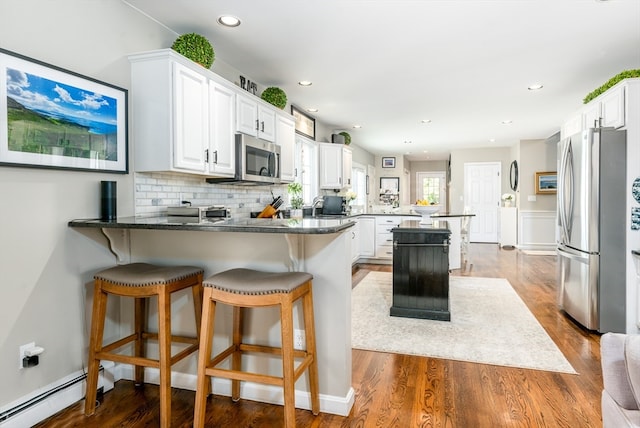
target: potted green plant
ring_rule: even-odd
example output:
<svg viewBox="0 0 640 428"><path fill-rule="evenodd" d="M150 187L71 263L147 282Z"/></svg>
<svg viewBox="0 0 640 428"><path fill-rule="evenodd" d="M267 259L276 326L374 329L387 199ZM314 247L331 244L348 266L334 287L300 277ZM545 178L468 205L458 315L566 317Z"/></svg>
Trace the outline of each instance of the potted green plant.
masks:
<svg viewBox="0 0 640 428"><path fill-rule="evenodd" d="M302 195L302 185L295 182L288 184L287 188L289 195L289 202L291 207L290 214L290 218L302 218L303 216L302 210L304 202Z"/></svg>
<svg viewBox="0 0 640 428"><path fill-rule="evenodd" d="M176 39L172 46L172 49L184 56L208 69L210 68L214 61L215 55L213 48L209 41L204 36L194 33L188 33L180 36Z"/></svg>
<svg viewBox="0 0 640 428"><path fill-rule="evenodd" d="M340 132L339 135L341 135L345 137L345 145L349 145L351 142L351 138L350 134L344 131Z"/></svg>
<svg viewBox="0 0 640 428"><path fill-rule="evenodd" d="M281 88L275 87L268 87L262 92L261 97L263 100L281 109L284 109L287 103L287 97L285 92Z"/></svg>

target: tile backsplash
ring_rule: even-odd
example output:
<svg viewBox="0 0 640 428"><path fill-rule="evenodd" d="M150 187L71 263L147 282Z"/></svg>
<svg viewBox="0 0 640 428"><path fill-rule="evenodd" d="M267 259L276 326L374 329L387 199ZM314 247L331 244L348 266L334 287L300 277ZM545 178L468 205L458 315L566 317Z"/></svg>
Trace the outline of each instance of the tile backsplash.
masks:
<svg viewBox="0 0 640 428"><path fill-rule="evenodd" d="M266 205L272 201L272 192L275 197L281 196L288 201L286 185L256 186L245 186L224 184L214 184L206 183L204 178L178 173L143 173L137 172L135 176L135 214L139 216L159 214L166 212L167 207L180 205L181 201L188 201L195 205L222 205L231 210L231 215L236 218L249 217L252 211L261 211Z"/></svg>

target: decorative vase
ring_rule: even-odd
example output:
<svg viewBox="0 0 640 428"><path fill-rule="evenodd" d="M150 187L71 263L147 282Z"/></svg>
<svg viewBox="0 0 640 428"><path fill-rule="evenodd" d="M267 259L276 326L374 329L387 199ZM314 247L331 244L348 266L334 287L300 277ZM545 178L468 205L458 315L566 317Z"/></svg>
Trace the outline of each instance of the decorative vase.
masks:
<svg viewBox="0 0 640 428"><path fill-rule="evenodd" d="M290 218L293 219L302 219L303 217L303 210L301 209L291 209L290 212Z"/></svg>
<svg viewBox="0 0 640 428"><path fill-rule="evenodd" d="M505 200L504 203L504 207L511 207L511 201L509 200Z"/></svg>

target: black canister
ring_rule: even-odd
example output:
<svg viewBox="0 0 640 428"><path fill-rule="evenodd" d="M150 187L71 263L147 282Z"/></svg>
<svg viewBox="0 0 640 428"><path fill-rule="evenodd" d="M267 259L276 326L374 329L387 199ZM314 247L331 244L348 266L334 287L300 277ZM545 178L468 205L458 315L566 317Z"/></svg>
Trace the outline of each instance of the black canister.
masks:
<svg viewBox="0 0 640 428"><path fill-rule="evenodd" d="M111 221L116 220L117 216L117 182L113 181L101 181L101 221Z"/></svg>

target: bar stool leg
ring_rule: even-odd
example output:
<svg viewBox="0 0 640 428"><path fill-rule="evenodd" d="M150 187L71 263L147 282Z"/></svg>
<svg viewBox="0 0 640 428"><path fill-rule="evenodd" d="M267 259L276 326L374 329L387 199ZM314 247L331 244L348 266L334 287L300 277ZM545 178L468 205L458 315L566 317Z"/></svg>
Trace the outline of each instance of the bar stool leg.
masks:
<svg viewBox="0 0 640 428"><path fill-rule="evenodd" d="M143 338L143 333L145 332L146 322L146 298L135 298L134 309L134 321L136 338L134 352L136 357L145 357L145 341ZM135 366L134 381L135 386L141 386L144 382L144 366L137 365Z"/></svg>
<svg viewBox="0 0 640 428"><path fill-rule="evenodd" d="M159 352L160 392L160 428L169 428L171 421L171 297L165 290L161 290L158 294L158 340Z"/></svg>
<svg viewBox="0 0 640 428"><path fill-rule="evenodd" d="M200 333L198 369L194 415L194 428L204 428L207 394L211 387L211 381L210 377L206 375L206 369L211 359L215 316L216 302L211 299L211 289L207 288L204 292L203 302L202 323Z"/></svg>
<svg viewBox="0 0 640 428"><path fill-rule="evenodd" d="M100 360L96 358L96 354L102 351L104 323L106 315L107 297L107 293L103 292L100 281L94 281L94 290L89 350L88 367L85 402L85 415L89 416L95 413Z"/></svg>
<svg viewBox="0 0 640 428"><path fill-rule="evenodd" d="M191 287L193 300L195 319L198 342L200 342L202 336L201 333L202 313L203 305L203 287L201 286L202 282L202 274L198 278L198 284ZM211 393L211 382L206 383L206 397ZM203 358L199 353L198 358Z"/></svg>
<svg viewBox="0 0 640 428"><path fill-rule="evenodd" d="M284 428L295 428L295 394L294 363L293 340L293 315L292 302L288 296L281 301L280 306L282 352L283 374L284 406Z"/></svg>
<svg viewBox="0 0 640 428"><path fill-rule="evenodd" d="M244 315L242 307L234 306L233 309L233 338L234 352L232 356L232 370L239 371L241 370L241 357L240 346L242 342L243 322ZM236 379L232 379L232 401L237 402L240 398L240 381Z"/></svg>
<svg viewBox="0 0 640 428"><path fill-rule="evenodd" d="M308 291L303 297L303 307L305 330L306 350L313 358L312 362L308 368L309 382L309 386L311 398L312 412L314 415L318 415L320 407L319 394L319 380L316 349L315 330L312 289L310 286Z"/></svg>

